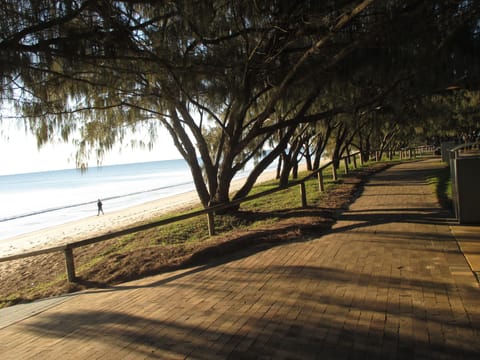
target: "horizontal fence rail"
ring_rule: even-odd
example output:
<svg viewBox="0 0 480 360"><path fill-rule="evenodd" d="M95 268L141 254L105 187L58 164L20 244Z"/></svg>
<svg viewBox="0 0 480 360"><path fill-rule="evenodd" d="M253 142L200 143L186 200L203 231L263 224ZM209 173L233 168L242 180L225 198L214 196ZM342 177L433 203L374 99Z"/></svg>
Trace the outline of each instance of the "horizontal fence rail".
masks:
<svg viewBox="0 0 480 360"><path fill-rule="evenodd" d="M47 248L13 255L0 258L0 262L6 262L36 256L59 252L64 252L67 280L70 282L75 282L76 278L74 256L73 250L77 248L101 242L122 236L131 234L157 227L166 225L199 216L203 215L207 215L208 219L208 227L210 236L215 235L214 222L214 213L239 205L244 202L253 200L279 192L284 191L295 186L300 186L300 194L302 207L307 207L307 198L305 182L316 177L318 181L318 190L321 192L325 191L324 178L323 170L331 166L332 168L332 178L335 182L338 177L333 161L330 161L308 175L302 179L291 181L286 186L278 187L232 201L227 204L213 206L208 208L183 214L160 220L116 231L74 242ZM344 170L347 175L349 171L349 164L352 163L354 168L357 169L357 162L356 158L361 152L356 152L339 159L344 161ZM411 158L415 153L415 151L410 151Z"/></svg>

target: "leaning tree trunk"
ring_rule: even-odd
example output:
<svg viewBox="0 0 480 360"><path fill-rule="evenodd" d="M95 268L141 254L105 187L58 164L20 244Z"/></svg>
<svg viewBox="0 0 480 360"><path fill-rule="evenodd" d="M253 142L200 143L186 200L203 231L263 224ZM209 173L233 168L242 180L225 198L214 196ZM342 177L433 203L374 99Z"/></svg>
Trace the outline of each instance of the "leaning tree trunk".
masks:
<svg viewBox="0 0 480 360"><path fill-rule="evenodd" d="M258 178L267 167L278 157L279 157L286 147L290 138L295 131L295 127L290 127L286 132L284 136L270 153L260 161L250 173L241 189L234 195L233 200L239 199L247 196L250 191L253 187L255 183Z"/></svg>

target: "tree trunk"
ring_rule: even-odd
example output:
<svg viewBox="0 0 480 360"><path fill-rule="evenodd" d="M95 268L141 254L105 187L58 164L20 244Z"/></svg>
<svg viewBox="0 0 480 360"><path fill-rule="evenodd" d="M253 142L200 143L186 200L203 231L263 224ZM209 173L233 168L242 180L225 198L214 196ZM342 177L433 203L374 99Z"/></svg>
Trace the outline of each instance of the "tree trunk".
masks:
<svg viewBox="0 0 480 360"><path fill-rule="evenodd" d="M308 171L313 171L312 156L311 158L310 148L309 144L305 144L305 153L306 167Z"/></svg>
<svg viewBox="0 0 480 360"><path fill-rule="evenodd" d="M280 179L280 176L282 167L283 159L282 161L282 156L279 156L278 159L276 170L276 174L275 179Z"/></svg>
<svg viewBox="0 0 480 360"><path fill-rule="evenodd" d="M280 175L279 184L280 187L284 187L288 184L289 176L291 168L291 163L290 159L287 154L282 154L283 160L283 165L282 170Z"/></svg>
<svg viewBox="0 0 480 360"><path fill-rule="evenodd" d="M297 160L298 159L295 159L292 167L292 175L293 179L298 179L299 164Z"/></svg>
<svg viewBox="0 0 480 360"><path fill-rule="evenodd" d="M234 196L233 199L234 200L241 198L246 197L254 185L258 178L262 173L285 149L288 144L288 142L295 130L295 126L290 128L288 128L286 132L275 148L255 166L255 168L251 171L244 184Z"/></svg>

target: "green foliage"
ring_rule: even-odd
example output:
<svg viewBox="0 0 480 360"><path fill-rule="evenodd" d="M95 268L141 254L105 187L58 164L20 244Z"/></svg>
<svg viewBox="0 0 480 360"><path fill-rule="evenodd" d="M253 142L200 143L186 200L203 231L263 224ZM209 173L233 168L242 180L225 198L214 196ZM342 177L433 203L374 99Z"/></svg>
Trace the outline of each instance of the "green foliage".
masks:
<svg viewBox="0 0 480 360"><path fill-rule="evenodd" d="M420 134L426 138L433 138L438 142L442 139L454 138L469 141L474 141L475 134L480 128L480 92L467 90L456 89L444 94L439 94L429 97L423 98L419 106L419 110L423 115L426 121L418 124Z"/></svg>
<svg viewBox="0 0 480 360"><path fill-rule="evenodd" d="M438 169L434 170L431 176L427 177L427 182L433 186L439 202L443 208L452 209L452 189L450 169L445 163L444 166Z"/></svg>
<svg viewBox="0 0 480 360"><path fill-rule="evenodd" d="M423 138L430 137L433 129L471 128L474 123L480 66L477 56L480 45L478 30L480 0L453 2L449 0L323 1L236 1L219 0L197 1L63 1L49 2L5 0L0 4L0 70L2 99L13 101L37 136L39 144L59 139L76 143L78 150L77 166L84 167L88 156L100 158L116 143L124 141L126 130L146 126L152 137L140 146L150 146L160 125L167 129L179 151L190 166L202 204L229 202L229 182L251 160L260 158L240 194L247 194L262 171L277 158L292 149L317 148L318 158L330 139L329 149L335 160L353 145L366 154L370 151L402 147L423 131ZM453 88L463 88L470 91L471 102L443 104L454 116L439 118L441 123L432 127L427 113L417 111L420 103ZM304 136L303 125L308 123L316 130ZM299 152L292 151L291 157L300 157Z"/></svg>

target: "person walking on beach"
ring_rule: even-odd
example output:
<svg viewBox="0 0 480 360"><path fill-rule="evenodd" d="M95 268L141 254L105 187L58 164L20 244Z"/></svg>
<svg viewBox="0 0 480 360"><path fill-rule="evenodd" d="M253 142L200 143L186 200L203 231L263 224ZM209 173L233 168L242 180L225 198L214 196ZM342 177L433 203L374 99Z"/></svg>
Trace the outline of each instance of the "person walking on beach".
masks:
<svg viewBox="0 0 480 360"><path fill-rule="evenodd" d="M97 203L98 211L97 216L101 215L100 214L101 211L102 215L104 215L103 209L103 205L100 199L98 199Z"/></svg>

